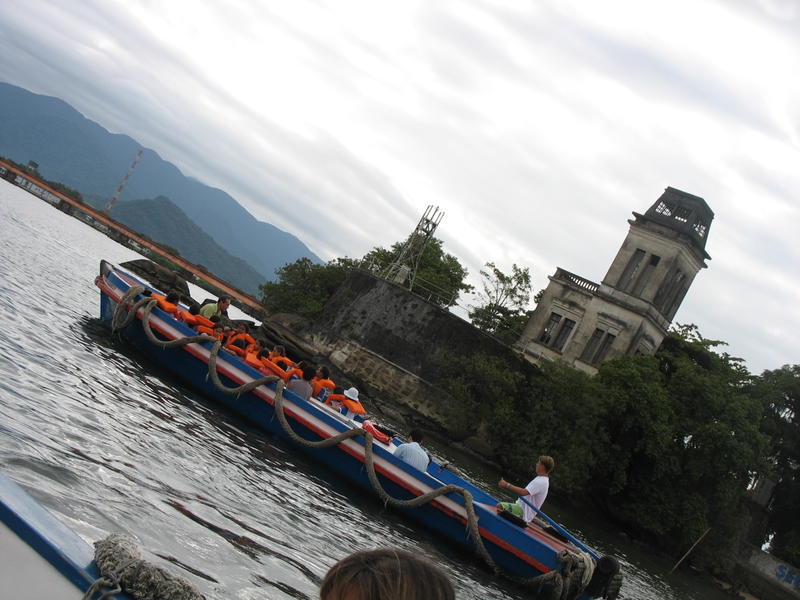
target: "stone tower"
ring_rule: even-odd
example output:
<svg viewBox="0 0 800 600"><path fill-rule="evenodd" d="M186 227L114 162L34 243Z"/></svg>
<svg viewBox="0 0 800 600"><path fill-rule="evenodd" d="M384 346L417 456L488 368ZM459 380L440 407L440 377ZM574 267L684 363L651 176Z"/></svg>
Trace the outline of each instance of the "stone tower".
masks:
<svg viewBox="0 0 800 600"><path fill-rule="evenodd" d="M695 277L711 258L704 249L714 214L702 198L668 187L661 196L643 215L635 212L627 235L601 284L597 284L562 269L557 269L516 345L531 361L561 359L593 375L603 360L622 354L654 353L662 341L673 318Z"/></svg>

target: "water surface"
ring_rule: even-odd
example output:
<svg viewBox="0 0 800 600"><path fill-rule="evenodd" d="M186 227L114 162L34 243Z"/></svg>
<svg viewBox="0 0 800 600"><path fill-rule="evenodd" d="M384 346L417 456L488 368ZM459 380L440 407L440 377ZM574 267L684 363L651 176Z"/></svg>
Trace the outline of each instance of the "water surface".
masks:
<svg viewBox="0 0 800 600"><path fill-rule="evenodd" d="M389 545L420 554L444 569L456 585L460 599L530 598L532 594L495 578L472 557L423 532L400 513L385 509L376 499L344 483L284 443L256 430L186 388L113 337L98 321L100 293L93 283L101 257L118 264L141 256L5 181L0 180L0 283L0 468L90 543L118 530L137 536L146 555L195 583L210 598L316 598L319 580L335 561L357 550ZM622 596L639 600L720 600L727 597L700 579L681 574L665 577L671 565L632 545L606 525L589 521L548 500L547 511L598 551L619 557L627 570ZM499 474L453 456L472 478L490 488ZM449 448L436 447L437 454L449 455Z"/></svg>

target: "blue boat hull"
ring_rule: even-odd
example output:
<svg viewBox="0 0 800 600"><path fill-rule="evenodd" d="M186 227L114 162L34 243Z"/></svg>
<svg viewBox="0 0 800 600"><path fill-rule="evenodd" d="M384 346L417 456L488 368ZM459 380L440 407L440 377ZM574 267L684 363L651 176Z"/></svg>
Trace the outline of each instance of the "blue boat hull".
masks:
<svg viewBox="0 0 800 600"><path fill-rule="evenodd" d="M481 537L488 552L499 567L513 575L528 578L560 567L557 556L561 550L578 551L575 547L543 532L522 528L498 516L494 508L498 500L432 461L426 474L393 457L390 448L376 442L373 447L375 471L383 488L394 498L409 499L454 482L473 493ZM208 375L209 342L164 349L152 343L146 336L139 314L121 333L123 337L192 388L242 416L255 426L294 443L281 426L273 406L274 384L262 386L251 392L237 396L221 393ZM476 547L469 535L463 497L452 492L417 508L403 510L411 517L433 532L471 550ZM354 427L315 400L305 401L290 392L284 391L284 411L294 431L307 440L317 441ZM373 490L364 463L364 439L357 436L327 449L315 449L296 444L298 448L348 481L368 491ZM133 285L147 285L104 262L96 282L101 291L101 318L110 324L122 295ZM223 351L217 357L217 370L223 383L232 388L259 378L264 375L236 357ZM157 308L152 308L150 325L164 340L197 335L196 331Z"/></svg>
<svg viewBox="0 0 800 600"><path fill-rule="evenodd" d="M81 538L40 505L9 477L0 472L0 554L3 558L0 568L0 578L3 582L4 597L25 598L41 598L54 597L79 599L95 580L101 576L94 559L94 550ZM119 600L131 600L126 594L118 594L110 597ZM18 565L13 564L13 560L23 561Z"/></svg>

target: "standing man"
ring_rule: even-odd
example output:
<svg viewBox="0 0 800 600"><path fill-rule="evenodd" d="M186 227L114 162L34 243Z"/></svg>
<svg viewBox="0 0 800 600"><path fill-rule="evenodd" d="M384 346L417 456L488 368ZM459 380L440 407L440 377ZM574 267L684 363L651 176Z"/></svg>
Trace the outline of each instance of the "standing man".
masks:
<svg viewBox="0 0 800 600"><path fill-rule="evenodd" d="M522 518L527 524L534 518L535 512L528 504L524 502L523 498L538 508L542 506L547 496L549 488L549 475L555 467L554 460L551 456L540 456L535 467L536 477L524 488L513 485L501 478L499 482L499 487L507 489L521 497L514 503L502 502L497 505L497 510L504 510Z"/></svg>
<svg viewBox="0 0 800 600"><path fill-rule="evenodd" d="M408 442L398 446L393 455L421 471L425 472L430 461L429 456L419 444L423 439L423 435L421 431L417 429L412 429L408 435Z"/></svg>
<svg viewBox="0 0 800 600"><path fill-rule="evenodd" d="M212 316L227 316L226 312L231 303L231 297L224 295L219 297L217 303L210 303L205 305L200 308L199 314L209 320Z"/></svg>

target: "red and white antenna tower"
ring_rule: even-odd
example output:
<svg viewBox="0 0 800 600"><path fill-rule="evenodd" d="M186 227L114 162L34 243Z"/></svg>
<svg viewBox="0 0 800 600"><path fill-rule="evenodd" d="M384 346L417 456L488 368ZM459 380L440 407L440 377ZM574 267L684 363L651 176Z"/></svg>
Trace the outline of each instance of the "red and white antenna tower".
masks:
<svg viewBox="0 0 800 600"><path fill-rule="evenodd" d="M140 149L137 153L127 172L116 189L111 199L104 208L104 211L107 215L116 203L117 200L125 186L129 177L135 168L144 150Z"/></svg>

